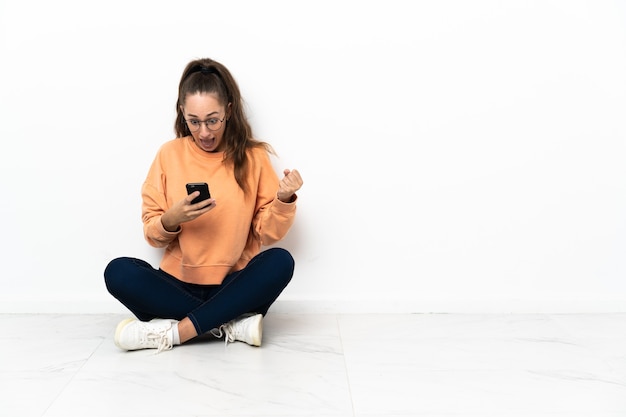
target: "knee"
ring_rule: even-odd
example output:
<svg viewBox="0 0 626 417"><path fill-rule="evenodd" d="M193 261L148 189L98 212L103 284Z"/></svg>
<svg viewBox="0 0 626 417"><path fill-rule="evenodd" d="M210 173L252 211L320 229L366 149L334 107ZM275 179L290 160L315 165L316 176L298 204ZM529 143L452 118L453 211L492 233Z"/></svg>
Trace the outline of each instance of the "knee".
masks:
<svg viewBox="0 0 626 417"><path fill-rule="evenodd" d="M117 289L124 275L124 271L127 270L130 259L131 258L121 257L112 260L108 263L104 271L104 278L107 289L111 294L115 293L116 287Z"/></svg>
<svg viewBox="0 0 626 417"><path fill-rule="evenodd" d="M294 270L295 266L295 262L293 257L290 252L285 249L276 247L267 250L270 251L273 258L273 264L277 266L277 270L283 271L281 275L285 277L287 283L291 280Z"/></svg>

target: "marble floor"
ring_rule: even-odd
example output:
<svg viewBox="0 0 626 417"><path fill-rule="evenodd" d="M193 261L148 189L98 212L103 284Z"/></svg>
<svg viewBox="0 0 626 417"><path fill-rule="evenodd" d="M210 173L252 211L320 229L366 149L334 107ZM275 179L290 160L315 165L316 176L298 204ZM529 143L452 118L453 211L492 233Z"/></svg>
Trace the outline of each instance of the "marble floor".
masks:
<svg viewBox="0 0 626 417"><path fill-rule="evenodd" d="M0 315L0 416L83 417L116 416L150 417L223 416L338 416L539 417L626 417L626 314L530 314L516 315L402 314L270 314L264 320L264 344L259 348L207 338L156 355L154 350L123 352L112 341L114 327L125 315Z"/></svg>

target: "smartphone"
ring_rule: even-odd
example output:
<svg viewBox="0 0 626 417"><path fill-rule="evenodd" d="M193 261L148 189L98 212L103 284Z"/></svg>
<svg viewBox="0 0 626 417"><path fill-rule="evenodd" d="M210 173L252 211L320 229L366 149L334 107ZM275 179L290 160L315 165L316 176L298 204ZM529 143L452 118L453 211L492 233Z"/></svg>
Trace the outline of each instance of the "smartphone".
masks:
<svg viewBox="0 0 626 417"><path fill-rule="evenodd" d="M192 200L191 204L195 204L202 201L211 198L210 194L208 184L204 182L200 183L186 183L187 194L189 195L195 191L200 191L200 195Z"/></svg>

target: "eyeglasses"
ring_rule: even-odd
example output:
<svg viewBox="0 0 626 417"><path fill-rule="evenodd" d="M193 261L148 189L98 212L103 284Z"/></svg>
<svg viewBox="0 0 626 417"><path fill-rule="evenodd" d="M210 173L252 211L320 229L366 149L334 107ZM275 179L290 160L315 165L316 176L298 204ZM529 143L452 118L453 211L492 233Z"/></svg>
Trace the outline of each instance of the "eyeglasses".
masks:
<svg viewBox="0 0 626 417"><path fill-rule="evenodd" d="M209 131L215 131L220 130L225 119L225 117L221 119L213 117L203 121L191 119L189 120L185 119L187 125L191 132L195 132L199 130L203 123Z"/></svg>

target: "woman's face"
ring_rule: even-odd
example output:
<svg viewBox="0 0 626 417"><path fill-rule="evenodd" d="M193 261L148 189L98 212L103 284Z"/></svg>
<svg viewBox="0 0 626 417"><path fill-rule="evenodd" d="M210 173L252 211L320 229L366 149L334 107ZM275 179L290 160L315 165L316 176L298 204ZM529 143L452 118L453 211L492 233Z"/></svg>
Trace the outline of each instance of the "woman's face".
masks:
<svg viewBox="0 0 626 417"><path fill-rule="evenodd" d="M224 146L222 139L226 122L227 110L219 102L214 94L206 93L188 94L184 104L181 108L185 119L193 137L195 144L202 150L208 152L219 152L224 150Z"/></svg>

